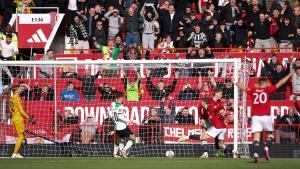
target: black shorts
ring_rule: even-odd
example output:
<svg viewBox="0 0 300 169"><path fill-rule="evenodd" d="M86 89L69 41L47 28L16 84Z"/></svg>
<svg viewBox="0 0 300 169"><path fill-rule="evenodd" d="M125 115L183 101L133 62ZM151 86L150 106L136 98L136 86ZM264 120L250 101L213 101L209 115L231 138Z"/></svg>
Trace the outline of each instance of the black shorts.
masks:
<svg viewBox="0 0 300 169"><path fill-rule="evenodd" d="M126 127L125 129L121 130L116 130L116 132L120 139L121 138L125 138L129 137L133 134L131 130L129 129L131 128Z"/></svg>

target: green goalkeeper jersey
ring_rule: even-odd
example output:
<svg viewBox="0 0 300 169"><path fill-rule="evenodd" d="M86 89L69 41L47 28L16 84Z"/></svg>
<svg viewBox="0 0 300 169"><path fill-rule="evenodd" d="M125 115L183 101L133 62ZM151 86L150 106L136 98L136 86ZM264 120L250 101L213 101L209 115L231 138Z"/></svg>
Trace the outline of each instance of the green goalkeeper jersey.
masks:
<svg viewBox="0 0 300 169"><path fill-rule="evenodd" d="M120 103L116 101L113 101L111 105L109 111L109 115L112 120L113 120L114 124L115 131L116 130L124 130L127 126L130 121L128 119L125 112L124 106Z"/></svg>

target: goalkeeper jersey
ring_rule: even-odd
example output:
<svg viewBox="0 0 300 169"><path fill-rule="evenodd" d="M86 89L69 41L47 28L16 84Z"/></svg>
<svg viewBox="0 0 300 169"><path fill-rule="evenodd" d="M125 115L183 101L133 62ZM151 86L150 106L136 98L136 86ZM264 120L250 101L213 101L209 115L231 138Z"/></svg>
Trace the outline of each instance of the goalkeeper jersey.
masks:
<svg viewBox="0 0 300 169"><path fill-rule="evenodd" d="M111 104L110 108L109 113L110 118L113 120L114 124L115 131L116 130L123 130L128 127L127 126L130 121L127 118L125 112L125 110L122 104L115 101Z"/></svg>
<svg viewBox="0 0 300 169"><path fill-rule="evenodd" d="M21 120L28 119L29 117L25 112L23 108L21 98L19 96L15 95L14 95L10 97L10 112L12 116L12 119L15 120Z"/></svg>

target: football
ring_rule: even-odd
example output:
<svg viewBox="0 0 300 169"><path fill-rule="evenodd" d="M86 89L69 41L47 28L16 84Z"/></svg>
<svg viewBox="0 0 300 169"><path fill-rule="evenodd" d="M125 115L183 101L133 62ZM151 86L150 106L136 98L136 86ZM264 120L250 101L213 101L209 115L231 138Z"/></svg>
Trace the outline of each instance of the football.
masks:
<svg viewBox="0 0 300 169"><path fill-rule="evenodd" d="M175 154L172 150L168 150L167 152L166 150L166 157L171 158L175 156Z"/></svg>

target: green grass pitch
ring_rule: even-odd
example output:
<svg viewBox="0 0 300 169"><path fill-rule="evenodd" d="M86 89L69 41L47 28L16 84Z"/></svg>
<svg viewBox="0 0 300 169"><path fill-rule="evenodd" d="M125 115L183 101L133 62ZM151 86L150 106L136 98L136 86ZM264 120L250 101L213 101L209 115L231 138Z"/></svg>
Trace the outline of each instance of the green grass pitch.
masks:
<svg viewBox="0 0 300 169"><path fill-rule="evenodd" d="M190 158L142 158L117 159L109 158L34 158L16 159L2 158L0 161L0 169L191 169L195 168L200 169L200 168L207 169L271 169L295 169L299 168L300 164L300 159L298 158L291 159L275 158L268 162L262 158L258 164L253 163L253 159L220 159L212 158L208 159Z"/></svg>

